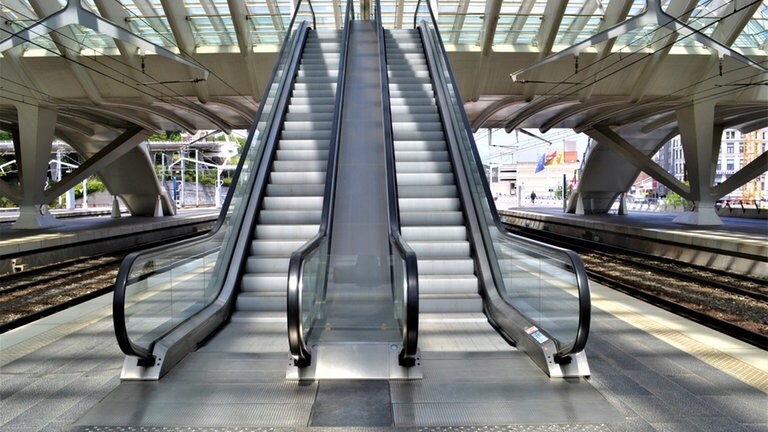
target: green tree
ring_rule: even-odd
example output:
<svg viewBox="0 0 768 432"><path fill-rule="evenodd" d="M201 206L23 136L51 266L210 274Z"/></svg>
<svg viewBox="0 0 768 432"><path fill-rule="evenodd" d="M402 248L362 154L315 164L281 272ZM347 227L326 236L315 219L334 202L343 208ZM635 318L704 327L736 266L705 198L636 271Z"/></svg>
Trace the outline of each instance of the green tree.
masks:
<svg viewBox="0 0 768 432"><path fill-rule="evenodd" d="M561 200L563 197L563 187L562 185L558 185L554 193L556 199ZM566 198L569 196L570 192L570 190L566 190Z"/></svg>
<svg viewBox="0 0 768 432"><path fill-rule="evenodd" d="M181 131L164 131L164 133L151 135L146 139L151 142L154 141L167 141L178 142L182 141Z"/></svg>
<svg viewBox="0 0 768 432"><path fill-rule="evenodd" d="M688 201L678 194L674 192L669 192L665 198L665 204L673 206L686 206ZM683 183L687 186L690 184L687 180Z"/></svg>
<svg viewBox="0 0 768 432"><path fill-rule="evenodd" d="M687 201L678 194L674 192L671 192L666 195L665 199L665 203L668 205L675 206L683 206L687 204Z"/></svg>
<svg viewBox="0 0 768 432"><path fill-rule="evenodd" d="M87 181L87 190L88 194L105 191L107 187L99 179L95 178L89 178ZM82 183L78 183L74 188L76 198L82 198L83 194L83 187Z"/></svg>

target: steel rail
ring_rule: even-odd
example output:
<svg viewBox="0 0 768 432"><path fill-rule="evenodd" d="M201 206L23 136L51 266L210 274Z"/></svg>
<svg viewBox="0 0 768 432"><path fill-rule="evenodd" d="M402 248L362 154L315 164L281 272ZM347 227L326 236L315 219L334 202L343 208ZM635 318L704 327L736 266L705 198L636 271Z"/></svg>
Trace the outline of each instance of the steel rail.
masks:
<svg viewBox="0 0 768 432"><path fill-rule="evenodd" d="M599 273L592 271L588 271L589 278L594 280L606 286L667 310L732 337L743 341L764 350L768 350L768 336L753 331L728 321L716 317L711 314L690 308L682 304L651 293Z"/></svg>
<svg viewBox="0 0 768 432"><path fill-rule="evenodd" d="M711 286L726 292L751 298L759 301L768 302L768 293L734 286L731 283L716 279L715 277L729 278L737 280L741 283L768 286L768 281L737 274L714 268L701 266L664 257L651 255L615 246L608 246L597 242L549 232L544 232L530 228L525 228L505 223L505 225L527 237L533 237L539 241L557 245L557 246L606 257L610 257L611 261L618 261L664 274L668 276L692 280L698 283ZM710 273L713 277L700 276L666 267L669 266L680 266L684 265L690 269ZM633 259L633 257L647 261L643 262ZM615 256L621 254L627 256Z"/></svg>

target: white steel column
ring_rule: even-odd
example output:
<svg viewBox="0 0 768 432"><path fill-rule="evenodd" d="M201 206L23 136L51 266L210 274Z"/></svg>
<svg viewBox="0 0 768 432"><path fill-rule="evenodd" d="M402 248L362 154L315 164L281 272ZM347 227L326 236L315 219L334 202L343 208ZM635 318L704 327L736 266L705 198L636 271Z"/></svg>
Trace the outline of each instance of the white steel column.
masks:
<svg viewBox="0 0 768 432"><path fill-rule="evenodd" d="M47 206L50 199L45 196L45 192L48 168L51 155L51 148L54 137L57 113L55 108L45 107L22 103L17 103L16 107L19 121L19 151L16 156L20 158L20 177L23 194L19 203L20 214L13 226L14 229L39 229L61 225L48 211Z"/></svg>
<svg viewBox="0 0 768 432"><path fill-rule="evenodd" d="M715 203L716 199L713 188L714 177L723 129L722 125L715 122L715 109L716 101L694 102L678 109L676 113L678 118L681 139L690 185L690 198L695 204L695 210L691 212L685 212L676 218L675 222L693 225L724 225L715 210Z"/></svg>

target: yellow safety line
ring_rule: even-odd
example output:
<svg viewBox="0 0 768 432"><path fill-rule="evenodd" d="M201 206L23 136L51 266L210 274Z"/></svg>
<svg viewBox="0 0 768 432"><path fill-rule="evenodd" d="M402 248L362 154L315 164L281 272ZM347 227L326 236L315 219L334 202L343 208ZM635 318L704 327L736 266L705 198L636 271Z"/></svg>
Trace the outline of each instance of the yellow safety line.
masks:
<svg viewBox="0 0 768 432"><path fill-rule="evenodd" d="M592 305L615 316L625 322L679 349L759 390L768 393L768 374L763 370L707 344L699 341L667 325L661 321L648 317L641 312L616 300L612 300L598 294L593 291L591 297ZM591 285L596 285L592 281Z"/></svg>

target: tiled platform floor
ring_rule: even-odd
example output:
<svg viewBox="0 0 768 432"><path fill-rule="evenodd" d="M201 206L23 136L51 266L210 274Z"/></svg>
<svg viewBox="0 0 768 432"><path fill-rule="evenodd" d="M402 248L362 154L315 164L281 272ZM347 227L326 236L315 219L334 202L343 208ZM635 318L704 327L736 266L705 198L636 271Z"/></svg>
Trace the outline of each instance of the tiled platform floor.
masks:
<svg viewBox="0 0 768 432"><path fill-rule="evenodd" d="M713 432L768 431L768 355L679 318L593 284L593 324L587 351L592 371L590 382L624 417L621 421L596 425L534 424L502 425L493 428L466 427L461 430L556 431L702 431ZM21 329L0 335L0 430L11 432L56 431L72 430L74 423L118 385L122 357L114 341L108 298L103 297L73 310L66 311ZM78 430L111 431L118 428L78 428ZM284 430L280 428L243 428L243 430ZM225 430L201 425L200 430ZM460 428L432 428L423 430L447 430ZM707 346L713 343L720 348L714 349Z"/></svg>

